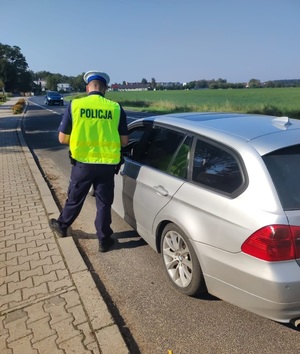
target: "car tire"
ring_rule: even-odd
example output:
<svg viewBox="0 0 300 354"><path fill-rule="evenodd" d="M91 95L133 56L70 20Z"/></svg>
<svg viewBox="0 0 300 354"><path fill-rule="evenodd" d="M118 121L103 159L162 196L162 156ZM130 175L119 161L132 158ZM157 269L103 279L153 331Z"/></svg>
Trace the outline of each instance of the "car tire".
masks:
<svg viewBox="0 0 300 354"><path fill-rule="evenodd" d="M170 223L164 228L161 239L161 253L164 266L169 280L174 287L182 294L190 296L195 296L206 291L205 280L198 260L195 252L188 238L182 230L178 226L173 223Z"/></svg>

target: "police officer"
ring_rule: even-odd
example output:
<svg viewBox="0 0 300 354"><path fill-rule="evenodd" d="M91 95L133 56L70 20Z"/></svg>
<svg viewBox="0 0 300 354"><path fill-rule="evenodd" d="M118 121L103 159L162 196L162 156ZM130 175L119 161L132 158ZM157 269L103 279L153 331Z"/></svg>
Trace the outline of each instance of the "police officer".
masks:
<svg viewBox="0 0 300 354"><path fill-rule="evenodd" d="M106 73L97 71L88 71L84 76L88 95L83 98L73 100L66 109L60 125L58 129L59 133L58 139L61 144L69 144L71 156L73 162L67 199L58 219L51 219L49 223L51 228L61 237L67 237L67 231L79 214L91 186L94 186L97 210L95 221L95 226L99 243L99 252L106 252L111 248L114 242L111 236L113 232L111 228L111 207L114 195L114 175L121 156L121 147L128 145L128 135L126 114L119 104L104 97L110 80Z"/></svg>

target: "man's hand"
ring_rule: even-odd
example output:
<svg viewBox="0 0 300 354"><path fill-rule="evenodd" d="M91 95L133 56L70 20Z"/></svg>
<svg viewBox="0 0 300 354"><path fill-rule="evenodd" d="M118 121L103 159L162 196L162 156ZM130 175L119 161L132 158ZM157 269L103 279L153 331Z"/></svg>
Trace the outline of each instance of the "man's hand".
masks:
<svg viewBox="0 0 300 354"><path fill-rule="evenodd" d="M121 153L121 158L119 163L120 164L116 165L115 169L115 173L116 175L118 174L122 164L125 162L123 155Z"/></svg>

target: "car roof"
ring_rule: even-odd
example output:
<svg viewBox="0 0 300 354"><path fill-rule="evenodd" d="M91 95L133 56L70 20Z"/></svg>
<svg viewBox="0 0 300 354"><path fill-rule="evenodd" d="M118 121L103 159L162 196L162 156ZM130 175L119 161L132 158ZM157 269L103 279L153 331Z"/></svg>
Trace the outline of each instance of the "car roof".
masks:
<svg viewBox="0 0 300 354"><path fill-rule="evenodd" d="M262 155L275 150L300 143L300 121L296 119L292 119L287 117L278 117L265 115L249 114L209 112L190 112L186 113L170 114L143 118L140 120L160 123L176 127L215 139L233 146L237 143L246 143L251 145Z"/></svg>

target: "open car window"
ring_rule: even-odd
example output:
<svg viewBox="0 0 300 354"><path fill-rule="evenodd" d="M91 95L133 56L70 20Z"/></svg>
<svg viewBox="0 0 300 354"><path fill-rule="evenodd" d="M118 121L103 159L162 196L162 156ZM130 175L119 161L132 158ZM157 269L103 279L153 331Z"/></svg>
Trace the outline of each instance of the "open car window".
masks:
<svg viewBox="0 0 300 354"><path fill-rule="evenodd" d="M129 133L129 144L124 150L126 156L140 163L157 169L164 172L169 173L177 177L186 178L187 174L188 162L191 142L191 138L186 139L186 134L166 128L149 124L143 125L145 126L133 128Z"/></svg>

